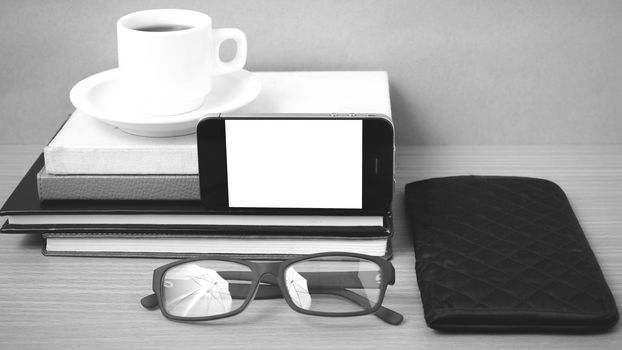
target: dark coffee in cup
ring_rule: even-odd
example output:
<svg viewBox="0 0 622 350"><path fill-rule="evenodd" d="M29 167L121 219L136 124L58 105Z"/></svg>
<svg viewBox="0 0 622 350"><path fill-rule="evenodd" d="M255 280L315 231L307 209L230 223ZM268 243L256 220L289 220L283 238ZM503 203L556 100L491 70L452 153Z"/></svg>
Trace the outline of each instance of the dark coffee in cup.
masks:
<svg viewBox="0 0 622 350"><path fill-rule="evenodd" d="M184 25L166 24L155 24L157 25L152 25L135 28L134 29L138 31L153 32L163 32L178 31L185 30L193 28L194 27Z"/></svg>

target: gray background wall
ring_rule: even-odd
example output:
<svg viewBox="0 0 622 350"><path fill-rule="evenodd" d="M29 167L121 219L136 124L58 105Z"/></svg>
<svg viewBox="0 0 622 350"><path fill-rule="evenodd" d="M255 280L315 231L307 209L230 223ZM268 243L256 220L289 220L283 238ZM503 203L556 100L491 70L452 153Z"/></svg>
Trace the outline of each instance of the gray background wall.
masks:
<svg viewBox="0 0 622 350"><path fill-rule="evenodd" d="M393 113L399 144L546 144L621 143L622 137L622 1L566 1L562 0L508 1L485 0L479 1L309 1L124 1L0 1L0 144L45 144L72 108L68 98L69 88L84 77L116 66L115 20L127 13L148 8L186 8L199 10L212 15L216 27L233 26L245 31L250 41L247 69L259 71L304 70L387 70L390 77Z"/></svg>

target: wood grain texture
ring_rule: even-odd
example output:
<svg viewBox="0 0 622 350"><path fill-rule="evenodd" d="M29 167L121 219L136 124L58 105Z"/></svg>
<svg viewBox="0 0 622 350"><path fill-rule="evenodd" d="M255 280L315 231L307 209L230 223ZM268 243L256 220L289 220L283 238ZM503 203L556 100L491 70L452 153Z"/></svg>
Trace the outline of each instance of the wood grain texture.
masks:
<svg viewBox="0 0 622 350"><path fill-rule="evenodd" d="M431 177L469 174L478 175L520 175L546 178L557 182L567 193L599 260L619 306L622 299L622 146L507 147L487 146L451 147L399 147L397 155L397 184L394 204L395 220L395 252L396 284L388 289L384 305L402 313L406 321L399 327L390 326L372 316L348 318L327 318L307 316L294 312L281 300L254 301L245 312L233 318L208 323L190 324L167 321L158 311L147 311L140 306L139 299L150 292L152 269L169 261L160 259L79 258L43 257L40 252L43 241L35 235L0 235L0 349L79 348L133 349L176 348L202 349L215 348L291 349L296 348L332 349L338 348L411 349L423 348L498 349L502 348L595 349L619 348L622 341L620 326L605 334L590 335L518 334L442 334L426 327L414 270L414 255L404 216L403 191L405 183ZM39 146L0 146L0 201L4 201L41 150Z"/></svg>

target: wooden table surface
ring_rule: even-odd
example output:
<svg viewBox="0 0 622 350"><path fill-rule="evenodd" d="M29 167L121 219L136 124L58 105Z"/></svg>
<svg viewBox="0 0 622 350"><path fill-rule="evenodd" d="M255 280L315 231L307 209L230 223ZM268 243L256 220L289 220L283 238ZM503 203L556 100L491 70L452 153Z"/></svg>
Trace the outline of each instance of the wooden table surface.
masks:
<svg viewBox="0 0 622 350"><path fill-rule="evenodd" d="M619 325L608 333L593 335L516 334L444 334L426 328L414 268L414 254L404 215L404 185L409 182L431 177L468 174L517 175L547 178L558 183L567 193L599 261L619 306L622 299L622 146L502 146L432 147L397 147L397 182L394 206L395 228L393 264L396 270L396 284L388 289L384 305L404 314L405 320L401 326L391 326L372 316L344 318L327 318L302 315L291 310L283 300L256 300L240 315L227 319L205 323L188 324L169 321L157 311L147 311L138 304L141 297L151 293L152 270L170 260L158 259L44 257L40 252L43 242L37 235L0 235L0 349L35 349L39 348L196 349L247 348L259 349L290 348L332 349L339 348L408 349L431 348L489 349L509 348L582 349L622 347L622 333ZM4 202L41 150L41 146L0 146L0 201Z"/></svg>

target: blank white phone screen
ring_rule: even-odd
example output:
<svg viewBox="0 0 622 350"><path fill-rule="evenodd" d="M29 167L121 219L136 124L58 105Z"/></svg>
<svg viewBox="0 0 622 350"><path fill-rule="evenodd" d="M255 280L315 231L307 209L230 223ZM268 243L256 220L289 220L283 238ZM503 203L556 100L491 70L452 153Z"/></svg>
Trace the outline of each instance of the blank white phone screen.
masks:
<svg viewBox="0 0 622 350"><path fill-rule="evenodd" d="M303 208L325 208L362 209L362 163L363 143L362 120L225 120L228 197L230 207Z"/></svg>

